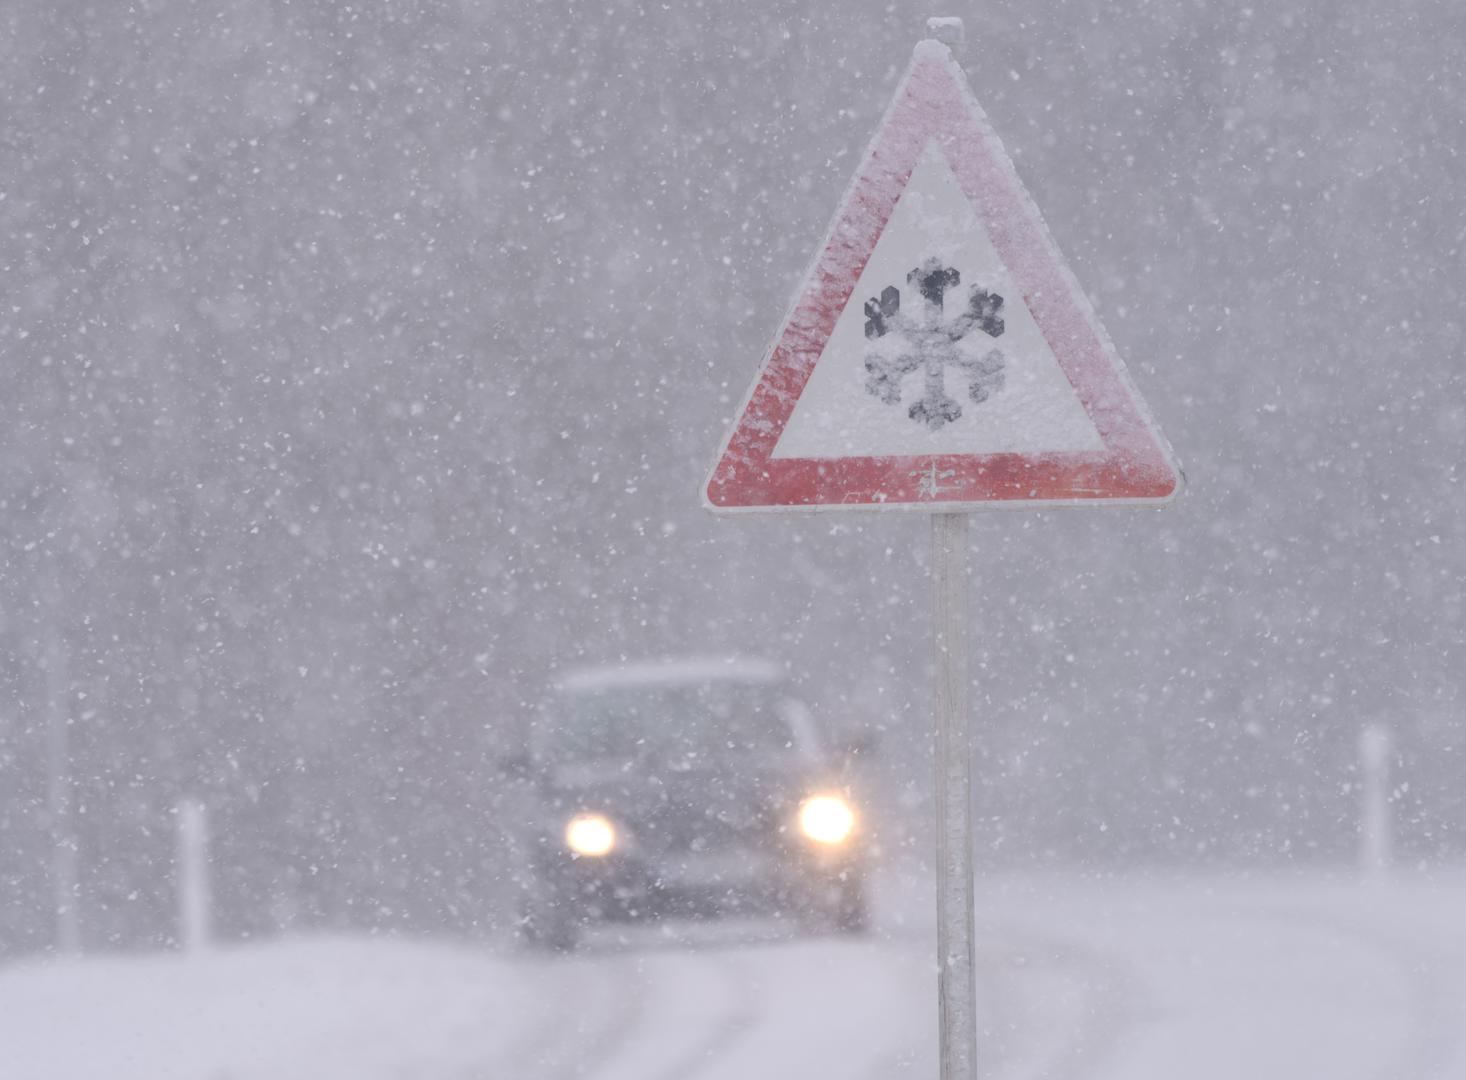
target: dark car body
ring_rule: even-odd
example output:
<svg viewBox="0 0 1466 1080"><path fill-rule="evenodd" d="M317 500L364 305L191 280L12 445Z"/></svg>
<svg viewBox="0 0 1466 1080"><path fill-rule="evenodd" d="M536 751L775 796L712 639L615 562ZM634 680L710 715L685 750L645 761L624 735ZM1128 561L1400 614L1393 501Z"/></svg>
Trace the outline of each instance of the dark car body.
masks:
<svg viewBox="0 0 1466 1080"><path fill-rule="evenodd" d="M798 919L802 924L856 932L865 926L864 851L858 828L842 843L812 841L799 825L800 806L813 795L851 803L837 764L823 748L807 713L783 692L777 667L746 661L685 661L585 670L567 676L535 728L529 781L533 789L522 925L528 941L558 948L572 948L584 927L595 922L766 913ZM602 855L577 854L566 839L570 822L589 816L614 830L615 846Z"/></svg>

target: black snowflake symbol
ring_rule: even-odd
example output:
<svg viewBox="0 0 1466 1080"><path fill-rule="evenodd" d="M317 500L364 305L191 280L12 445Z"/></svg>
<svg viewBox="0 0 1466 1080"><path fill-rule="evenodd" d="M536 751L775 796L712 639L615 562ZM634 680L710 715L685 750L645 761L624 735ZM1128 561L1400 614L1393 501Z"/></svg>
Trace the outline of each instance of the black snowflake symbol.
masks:
<svg viewBox="0 0 1466 1080"><path fill-rule="evenodd" d="M979 404L1004 386L1005 357L996 346L976 359L958 346L974 329L994 339L1004 334L1003 296L977 287L970 294L966 310L949 322L944 317L944 296L960 283L960 272L933 257L907 274L908 284L914 286L924 301L919 315L901 311L899 290L893 285L884 289L879 298L872 298L864 305L866 337L874 341L892 335L891 342L899 346L867 350L867 391L889 404L900 404L902 379L919 368L924 368L924 395L909 407L908 416L935 431L962 415L962 407L945 392L945 368L955 367L967 381L969 398Z"/></svg>

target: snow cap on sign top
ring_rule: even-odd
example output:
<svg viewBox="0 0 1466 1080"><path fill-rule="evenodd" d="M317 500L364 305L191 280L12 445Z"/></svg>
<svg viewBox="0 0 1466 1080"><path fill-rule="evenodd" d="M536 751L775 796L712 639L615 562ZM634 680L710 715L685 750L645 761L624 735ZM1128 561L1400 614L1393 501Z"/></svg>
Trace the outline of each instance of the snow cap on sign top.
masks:
<svg viewBox="0 0 1466 1080"><path fill-rule="evenodd" d="M948 46L956 52L960 52L965 40L965 32L963 20L959 17L929 17L926 22L928 36Z"/></svg>
<svg viewBox="0 0 1466 1080"><path fill-rule="evenodd" d="M1173 499L1181 480L1174 459L945 43L920 42L719 455L704 492L705 504L714 511L900 509L931 512L1102 503L1153 504ZM950 38L953 26L930 27Z"/></svg>

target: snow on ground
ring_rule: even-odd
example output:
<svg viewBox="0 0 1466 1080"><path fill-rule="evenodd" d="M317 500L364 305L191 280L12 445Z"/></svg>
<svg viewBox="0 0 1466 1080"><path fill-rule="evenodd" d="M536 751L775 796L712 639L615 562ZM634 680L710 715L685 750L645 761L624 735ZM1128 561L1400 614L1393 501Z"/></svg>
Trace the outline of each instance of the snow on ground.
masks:
<svg viewBox="0 0 1466 1080"><path fill-rule="evenodd" d="M471 951L442 946L349 939L316 939L222 948L197 957L166 955L97 958L13 967L0 973L0 1075L9 1080L135 1080L174 1078L194 1080L307 1080L474 1076L481 1067L501 1062L527 1024L538 1019L537 987L516 976L515 968Z"/></svg>
<svg viewBox="0 0 1466 1080"><path fill-rule="evenodd" d="M416 1080L571 1080L936 1077L935 985L929 879L906 877L889 882L879 932L867 941L799 937L763 923L597 932L584 954L555 960L442 944L329 937L220 948L200 956L98 957L0 969L0 1075L9 1080ZM1466 875L1365 885L1341 879L1084 879L1054 875L979 883L979 954L983 1074L993 1080L1388 1080L1466 1079Z"/></svg>
<svg viewBox="0 0 1466 1080"><path fill-rule="evenodd" d="M990 1032L1006 1078L1084 1077L1088 1080L1237 1080L1422 1080L1466 1079L1466 878L1361 885L1349 880L1119 880L1079 883L1057 879L996 884L983 899L980 939L998 944L1001 977L988 983L1013 990L1008 1020ZM1002 1008L989 1007L986 1015L1003 1017Z"/></svg>

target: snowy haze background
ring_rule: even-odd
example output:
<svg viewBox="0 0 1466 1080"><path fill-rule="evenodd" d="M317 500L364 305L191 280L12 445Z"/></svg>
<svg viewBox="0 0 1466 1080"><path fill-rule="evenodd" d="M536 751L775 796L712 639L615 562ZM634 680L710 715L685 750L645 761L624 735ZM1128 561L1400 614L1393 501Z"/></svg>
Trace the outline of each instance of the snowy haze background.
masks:
<svg viewBox="0 0 1466 1080"><path fill-rule="evenodd" d="M929 13L888 3L257 3L9 3L0 14L0 746L0 958L53 945L46 731L66 719L82 942L90 949L163 945L174 938L174 804L191 795L211 807L217 926L227 938L314 927L500 935L511 916L503 853L511 818L497 761L518 745L553 672L582 662L695 652L775 655L828 729L879 734L892 848L926 855L930 725L927 524L921 516L710 519L697 488ZM980 864L986 868L1291 867L1346 865L1356 845L1358 729L1385 722L1397 733L1397 845L1408 863L1448 861L1466 850L1461 677L1463 598L1462 151L1466 49L1459 14L1449 2L1024 2L943 8L967 17L969 79L1185 467L1190 486L1170 510L1001 515L974 521L973 693Z"/></svg>

